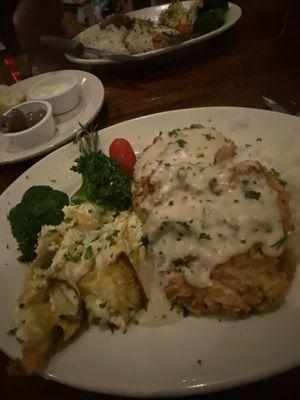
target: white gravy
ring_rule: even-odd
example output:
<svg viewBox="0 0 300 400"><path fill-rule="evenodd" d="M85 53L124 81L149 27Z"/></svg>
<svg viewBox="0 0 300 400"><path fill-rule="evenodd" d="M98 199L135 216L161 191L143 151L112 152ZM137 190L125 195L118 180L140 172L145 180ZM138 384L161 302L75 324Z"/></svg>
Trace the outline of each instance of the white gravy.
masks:
<svg viewBox="0 0 300 400"><path fill-rule="evenodd" d="M261 243L263 254L275 257L280 255L282 248L276 244L285 236L277 201L278 193L269 186L262 174L255 173L247 174L243 169L237 180L237 185L231 185L232 168L237 165L231 160L213 166L214 157L217 150L225 144L223 136L214 131L210 133L215 139L208 140L203 130L199 129L177 131L176 139L164 133L153 146L146 150L138 162L135 172L135 179L138 180L150 173L150 182L155 191L148 195L140 207L146 211L148 216L143 228L144 235L148 236L149 242L147 250L150 261L163 280L167 279L175 273L182 272L188 282L197 287L205 287L210 285L210 273L215 266L227 261L233 256L246 252L257 243ZM255 165L255 162L249 161L239 166L247 169L247 165ZM186 142L183 147L173 144L181 139ZM203 154L199 160L198 153Z"/></svg>

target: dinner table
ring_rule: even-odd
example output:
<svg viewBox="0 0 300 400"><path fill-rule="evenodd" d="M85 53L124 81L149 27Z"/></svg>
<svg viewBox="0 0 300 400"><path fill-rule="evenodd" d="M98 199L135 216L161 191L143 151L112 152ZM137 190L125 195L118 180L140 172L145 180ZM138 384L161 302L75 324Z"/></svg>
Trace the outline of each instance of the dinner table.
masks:
<svg viewBox="0 0 300 400"><path fill-rule="evenodd" d="M171 55L160 60L146 61L130 65L114 65L92 66L73 64L61 57L50 63L44 62L40 73L57 69L79 69L95 74L103 83L105 90L104 104L95 120L100 129L105 127L134 118L164 111L194 107L227 106L246 107L262 109L266 108L262 96L274 99L293 113L300 110L300 75L299 60L300 36L300 2L296 0L233 0L242 10L242 17L230 30L185 54ZM8 357L1 351L0 356L0 391L2 399L53 399L60 400L70 398L74 400L111 399L120 397L72 388L36 375L30 377L10 376L7 372ZM223 391L199 396L204 400L251 400L259 397L276 400L300 399L300 366L274 376ZM15 80L28 78L32 72L28 70L28 54L20 54L0 62L0 84L14 84ZM0 165L0 193L4 192L20 175L46 155L14 163Z"/></svg>

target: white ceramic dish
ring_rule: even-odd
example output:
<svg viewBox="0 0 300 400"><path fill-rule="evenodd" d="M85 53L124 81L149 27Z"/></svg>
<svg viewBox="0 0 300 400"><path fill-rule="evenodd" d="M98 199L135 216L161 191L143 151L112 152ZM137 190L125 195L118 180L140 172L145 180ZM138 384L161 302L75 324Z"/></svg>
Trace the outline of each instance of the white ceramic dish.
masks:
<svg viewBox="0 0 300 400"><path fill-rule="evenodd" d="M64 70L65 73L74 75L78 80L81 93L81 101L74 109L67 113L54 117L56 128L56 132L52 139L48 142L27 150L21 150L10 144L9 140L1 135L0 138L0 164L14 163L38 156L49 152L63 144L69 141L75 136L79 129L79 121L84 125L89 123L96 117L102 106L104 99L104 88L101 81L94 75L84 71L70 70ZM61 74L61 70L35 76L15 84L16 87L27 95L32 86L45 79Z"/></svg>
<svg viewBox="0 0 300 400"><path fill-rule="evenodd" d="M5 138L8 138L11 144L17 148L22 149L30 149L37 146L49 141L53 137L55 133L55 125L54 120L52 114L52 108L51 104L45 101L38 101L32 100L20 104L8 110L4 115L7 115L10 111L14 109L18 109L25 114L32 111L37 111L41 109L45 110L46 114L41 121L29 128L25 130L17 132L3 134Z"/></svg>
<svg viewBox="0 0 300 400"><path fill-rule="evenodd" d="M220 321L216 318L200 318L188 317L173 325L157 327L131 326L125 335L120 332L101 331L94 327L85 332L71 345L53 357L43 376L73 386L99 392L132 396L180 396L220 390L263 378L300 364L300 274L298 270L285 302L276 312L237 321ZM106 153L112 140L117 137L123 137L129 140L138 154L162 130L168 130L196 123L214 126L236 141L240 145L253 144L244 151L254 152L263 145L264 159L280 171L292 148L300 148L300 118L273 112L246 108L213 107L173 111L148 116L125 122L105 129L101 134L102 148ZM0 197L1 253L0 278L0 347L9 355L15 357L20 354L20 345L5 333L11 328L11 312L22 287L25 273L25 267L16 261L18 255L15 242L11 235L6 216L10 208L18 202L27 188L35 184L47 184L71 194L80 184L80 177L70 170L78 151L71 143L41 160L14 182ZM300 161L295 150L296 164L284 172L283 179L299 184ZM300 221L296 221L298 233Z"/></svg>
<svg viewBox="0 0 300 400"><path fill-rule="evenodd" d="M226 15L226 21L224 25L213 31L204 35L186 41L176 45L171 46L161 49L145 53L141 53L134 56L136 61L140 61L166 54L170 54L171 57L174 52L178 52L190 46L196 46L209 40L216 36L221 34L233 26L240 18L242 14L240 7L232 3L229 3L229 9ZM128 13L128 15L139 18L157 21L161 12L168 7L168 4L146 8ZM120 60L104 59L88 59L78 58L65 53L67 59L72 62L85 65L97 65L116 64L122 62ZM79 41L84 38L92 38L96 36L99 30L98 25L93 25L82 32L75 37ZM193 2L192 0L183 1L184 7L189 8Z"/></svg>
<svg viewBox="0 0 300 400"><path fill-rule="evenodd" d="M32 86L27 95L28 100L44 100L49 102L52 106L53 111L53 115L63 114L70 111L76 107L80 101L80 88L78 84L78 77L73 74L67 74L62 70L61 73L53 76L48 77ZM45 90L56 87L58 89L57 93L47 94ZM63 84L63 88L59 91L59 86L61 87Z"/></svg>

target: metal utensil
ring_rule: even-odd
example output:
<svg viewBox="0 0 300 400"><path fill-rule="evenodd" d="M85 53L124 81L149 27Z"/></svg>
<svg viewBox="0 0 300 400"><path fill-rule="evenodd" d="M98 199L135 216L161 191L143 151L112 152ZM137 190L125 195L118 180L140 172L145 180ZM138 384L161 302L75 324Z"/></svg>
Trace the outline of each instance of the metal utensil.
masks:
<svg viewBox="0 0 300 400"><path fill-rule="evenodd" d="M107 58L119 61L131 61L135 60L135 57L131 55L113 53L93 48L84 46L80 41L63 38L55 36L45 35L40 38L40 42L42 46L64 53L70 54L74 56L79 58L83 57L87 53L94 54L102 58Z"/></svg>
<svg viewBox="0 0 300 400"><path fill-rule="evenodd" d="M284 113L297 116L300 116L300 114L299 112L293 113L289 111L284 107L272 99L268 98L269 97L262 96L262 98L264 102L269 109L273 111Z"/></svg>

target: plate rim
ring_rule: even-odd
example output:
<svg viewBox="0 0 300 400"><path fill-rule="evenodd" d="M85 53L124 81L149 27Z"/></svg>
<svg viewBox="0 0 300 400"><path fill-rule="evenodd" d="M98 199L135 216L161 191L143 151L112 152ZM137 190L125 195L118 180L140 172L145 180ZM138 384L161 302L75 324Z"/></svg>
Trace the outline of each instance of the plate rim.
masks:
<svg viewBox="0 0 300 400"><path fill-rule="evenodd" d="M179 51L184 48L199 44L208 40L223 33L229 29L238 22L242 15L242 10L240 6L234 3L229 2L229 8L231 8L237 13L237 17L231 21L227 22L227 21L220 27L208 33L175 45L156 50L154 50L144 53L140 53L134 56L133 63L140 62L157 57ZM121 64L123 61L118 60L102 59L87 59L75 57L66 53L65 52L65 56L68 60L77 64L86 65L96 66L117 64ZM82 34L90 29L97 24L95 24L87 28L74 37L79 40ZM156 5L158 6L146 7L145 10L159 7L162 5ZM126 14L132 15L141 10L136 10ZM190 0L186 0L182 3L190 2ZM169 5L170 3L165 4Z"/></svg>
<svg viewBox="0 0 300 400"><path fill-rule="evenodd" d="M17 85L26 81L33 80L36 78L45 77L50 74L64 72L68 73L72 73L79 77L86 77L91 80L98 81L99 89L99 98L100 100L88 119L87 118L86 124L91 123L95 118L102 108L104 103L105 97L105 89L103 84L100 78L93 74L89 72L81 70L65 69L67 70L58 70L46 72L35 76L32 76L21 81L15 83L10 86L17 87ZM35 150L35 148L25 150L28 154L24 156L20 155L24 152L20 151L14 154L20 154L14 158L10 159L0 160L0 165L10 165L14 164L38 157L56 150L74 138L77 132L73 132L64 137L60 140L54 144L46 147L47 142L38 147L44 146L40 149Z"/></svg>
<svg viewBox="0 0 300 400"><path fill-rule="evenodd" d="M274 367L264 372L250 373L246 374L242 377L234 377L225 381L221 380L217 382L206 383L198 385L187 385L180 388L176 387L175 391L170 388L156 388L143 390L140 386L129 389L127 388L125 392L120 391L120 389L109 387L106 388L102 383L102 390L83 384L75 384L67 379L62 379L51 374L41 372L39 375L48 380L51 380L71 387L98 393L114 395L119 395L129 397L142 397L146 398L157 397L169 397L167 396L179 397L185 395L212 393L226 389L241 386L247 383L252 383L265 378L277 375L285 371L291 370L300 364L299 359L298 361L282 363L281 367ZM286 119L297 121L298 125L300 122L299 118L295 116L262 109L245 107L221 106L211 107L196 107L184 108L160 112L155 113L123 121L100 130L100 133L109 131L127 123L154 118L161 115L174 114L180 112L186 112L190 111L194 112L198 110L216 110L220 111L225 110L240 110L252 112L258 112L264 114L276 115ZM11 187L23 179L26 175L48 159L55 157L57 153L63 153L67 148L71 148L72 143L68 143L52 152L32 166L23 173L10 185L1 193L0 198L3 198L7 191L11 190ZM3 350L1 346L2 353L9 354Z"/></svg>

